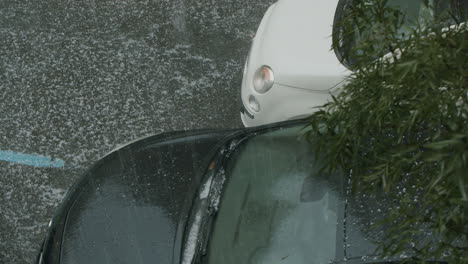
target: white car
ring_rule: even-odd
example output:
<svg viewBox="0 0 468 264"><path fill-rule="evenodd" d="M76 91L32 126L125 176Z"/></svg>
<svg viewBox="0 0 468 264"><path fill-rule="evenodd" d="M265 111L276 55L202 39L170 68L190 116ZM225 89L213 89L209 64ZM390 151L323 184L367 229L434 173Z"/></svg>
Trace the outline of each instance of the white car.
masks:
<svg viewBox="0 0 468 264"><path fill-rule="evenodd" d="M245 65L241 91L242 102L241 117L243 124L247 127L260 125L307 116L313 111L315 106L323 105L340 86L348 72L347 68L341 64L331 47L332 41L331 37L335 11L339 0L280 0L269 7L262 20L255 36Z"/></svg>
<svg viewBox="0 0 468 264"><path fill-rule="evenodd" d="M331 99L331 95L338 92L350 70L346 66L352 66L352 62L346 61L340 64L341 50L332 50L332 35L334 23L340 20L353 0L279 0L267 10L258 28L245 64L241 89L242 106L241 111L241 120L246 127L256 126L265 124L308 116L319 107ZM433 1L439 8L429 8L424 4L425 0L389 0L386 4L399 8L406 13L406 18L404 31L411 29L415 21L431 20L435 15L449 8L452 14L459 15L462 20L466 20L467 0L444 1L438 0ZM359 36L355 36L351 43L359 42ZM343 43L343 49L349 48L350 43Z"/></svg>

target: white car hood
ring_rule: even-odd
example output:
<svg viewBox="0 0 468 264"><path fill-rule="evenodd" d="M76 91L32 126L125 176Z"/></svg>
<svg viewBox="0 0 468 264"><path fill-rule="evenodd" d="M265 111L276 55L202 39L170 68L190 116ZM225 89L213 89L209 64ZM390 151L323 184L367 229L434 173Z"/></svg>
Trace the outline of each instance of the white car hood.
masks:
<svg viewBox="0 0 468 264"><path fill-rule="evenodd" d="M260 43L261 50L254 51L259 55L256 61L262 62L272 68L275 74L275 82L287 86L313 90L329 90L341 82L348 71L339 61L331 48L332 42L332 28L334 15L338 0L281 0L272 6L263 31L255 40ZM262 65L251 65L257 67Z"/></svg>

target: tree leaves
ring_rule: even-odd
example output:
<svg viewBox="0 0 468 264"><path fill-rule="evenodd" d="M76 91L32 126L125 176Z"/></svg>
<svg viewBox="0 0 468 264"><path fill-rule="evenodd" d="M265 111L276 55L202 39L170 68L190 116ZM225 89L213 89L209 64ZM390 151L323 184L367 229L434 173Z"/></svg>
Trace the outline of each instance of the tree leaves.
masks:
<svg viewBox="0 0 468 264"><path fill-rule="evenodd" d="M375 0L370 1L356 1L339 26L341 30L334 38L334 47L338 48L348 41L353 40L344 50L343 61L355 62L353 75L338 96L334 97L333 101L311 116L308 134L320 152L316 153L328 161L324 169L332 170L341 169L351 171L353 189L357 195L361 192L377 192L382 191L400 203L388 215L388 223L394 223L383 241L379 241L381 254L395 256L410 249L419 260L442 259L455 263L468 263L468 135L468 24L460 24L455 27L441 28L448 20L440 21L434 20L432 25L417 25L410 31L405 27L405 36L401 34L405 14L385 4L392 1ZM424 227L434 240L429 243L418 243L415 239L420 231L420 227ZM386 60L381 58L384 50L390 52ZM446 14L436 17L447 19ZM359 41L353 38L357 33ZM406 190L403 194L398 188Z"/></svg>

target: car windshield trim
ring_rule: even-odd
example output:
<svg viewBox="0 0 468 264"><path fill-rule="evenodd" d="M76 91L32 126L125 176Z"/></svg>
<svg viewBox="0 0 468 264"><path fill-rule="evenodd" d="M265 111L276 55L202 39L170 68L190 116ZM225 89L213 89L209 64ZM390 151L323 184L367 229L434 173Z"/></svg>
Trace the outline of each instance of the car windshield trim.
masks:
<svg viewBox="0 0 468 264"><path fill-rule="evenodd" d="M389 264L408 263L412 263L411 261L417 262L417 260L413 260L410 255L403 257L387 257L385 258L381 256L375 255L370 255L366 256L359 256L344 260L332 262L331 264ZM425 263L438 264L448 264L448 262L439 260L426 260Z"/></svg>
<svg viewBox="0 0 468 264"><path fill-rule="evenodd" d="M209 242L212 229L213 219L217 212L217 208L222 191L223 184L225 179L223 173L224 162L229 158L229 152L231 152L246 139L254 135L256 133L247 133L243 130L230 138L226 140L224 145L220 147L212 161L211 161L203 178L202 184L196 193L196 198L191 206L188 223L184 229L184 237L182 251L182 258L180 263L184 264L199 263Z"/></svg>

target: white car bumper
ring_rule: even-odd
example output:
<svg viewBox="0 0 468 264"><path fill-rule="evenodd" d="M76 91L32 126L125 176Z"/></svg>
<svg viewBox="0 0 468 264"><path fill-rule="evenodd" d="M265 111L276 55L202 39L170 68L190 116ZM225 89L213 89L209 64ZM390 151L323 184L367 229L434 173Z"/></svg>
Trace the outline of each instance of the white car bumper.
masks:
<svg viewBox="0 0 468 264"><path fill-rule="evenodd" d="M242 99L243 106L241 110L241 119L245 127L249 127L262 125L286 120L303 118L311 114L319 109L317 106L321 106L331 100L331 94L327 91L316 91L275 84L271 89L271 90L264 94L260 94L253 92L248 92L248 89L243 90ZM249 96L254 96L260 106L260 110L256 112L249 105Z"/></svg>

